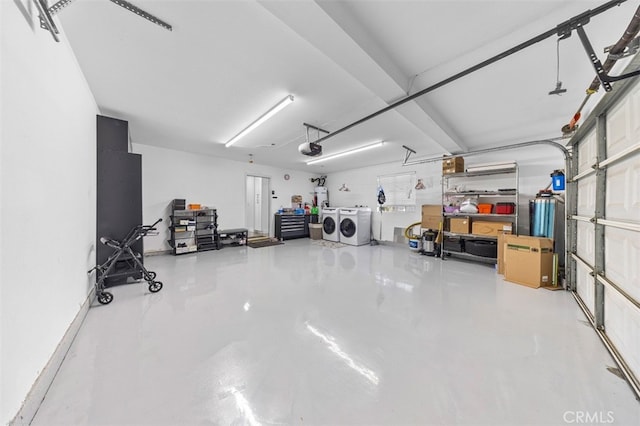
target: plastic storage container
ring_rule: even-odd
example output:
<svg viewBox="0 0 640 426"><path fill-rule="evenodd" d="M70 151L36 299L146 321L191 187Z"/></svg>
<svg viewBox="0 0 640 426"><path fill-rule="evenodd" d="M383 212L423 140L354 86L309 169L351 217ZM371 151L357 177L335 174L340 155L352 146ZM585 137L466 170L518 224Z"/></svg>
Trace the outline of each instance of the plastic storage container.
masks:
<svg viewBox="0 0 640 426"><path fill-rule="evenodd" d="M481 203L477 205L478 211L478 213L485 214L489 214L491 213L493 208L493 204L485 203Z"/></svg>
<svg viewBox="0 0 640 426"><path fill-rule="evenodd" d="M496 206L496 213L499 214L513 214L515 211L515 203L512 203L506 202L504 203L497 203Z"/></svg>
<svg viewBox="0 0 640 426"><path fill-rule="evenodd" d="M467 253L479 256L490 258L497 258L497 241L481 240L469 240L465 242L465 249Z"/></svg>
<svg viewBox="0 0 640 426"><path fill-rule="evenodd" d="M321 240L323 236L322 232L322 224L310 223L309 226L310 235L310 239L315 240Z"/></svg>
<svg viewBox="0 0 640 426"><path fill-rule="evenodd" d="M445 237L443 243L443 248L445 251L458 252L463 252L464 250L465 241L463 239L455 237Z"/></svg>

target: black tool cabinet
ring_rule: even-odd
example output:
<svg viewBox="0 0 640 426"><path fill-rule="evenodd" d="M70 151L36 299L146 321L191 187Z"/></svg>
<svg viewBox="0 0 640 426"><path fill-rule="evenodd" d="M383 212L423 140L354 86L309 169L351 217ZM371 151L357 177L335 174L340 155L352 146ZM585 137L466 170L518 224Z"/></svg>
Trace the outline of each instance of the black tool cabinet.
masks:
<svg viewBox="0 0 640 426"><path fill-rule="evenodd" d="M275 237L280 240L283 240L309 237L309 223L312 222L312 217L317 217L317 215L288 214L275 214Z"/></svg>

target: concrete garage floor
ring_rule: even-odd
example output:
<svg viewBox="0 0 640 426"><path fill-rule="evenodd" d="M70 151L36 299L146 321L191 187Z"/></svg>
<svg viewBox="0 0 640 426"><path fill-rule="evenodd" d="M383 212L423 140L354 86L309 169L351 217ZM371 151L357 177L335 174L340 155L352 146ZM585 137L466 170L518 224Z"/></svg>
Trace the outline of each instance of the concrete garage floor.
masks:
<svg viewBox="0 0 640 426"><path fill-rule="evenodd" d="M505 282L490 265L454 260L443 261L415 254L407 248L389 245L327 248L304 238L265 248L230 247L217 251L179 256L153 256L145 261L165 284L161 293L150 294L145 283L113 287L114 300L109 306L93 305L32 424L37 425L98 425L287 424L554 425L594 423L628 425L640 425L640 407L626 382L607 370L614 363L568 292L537 290Z"/></svg>

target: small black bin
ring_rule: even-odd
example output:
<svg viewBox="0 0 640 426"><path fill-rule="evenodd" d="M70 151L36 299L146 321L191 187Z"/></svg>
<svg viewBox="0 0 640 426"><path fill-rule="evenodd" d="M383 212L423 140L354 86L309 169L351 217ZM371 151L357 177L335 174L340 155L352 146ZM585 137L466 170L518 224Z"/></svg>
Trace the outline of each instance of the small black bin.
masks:
<svg viewBox="0 0 640 426"><path fill-rule="evenodd" d="M467 240L465 243L465 248L466 252L475 255L490 258L497 258L497 242L490 240Z"/></svg>
<svg viewBox="0 0 640 426"><path fill-rule="evenodd" d="M445 237L443 241L443 251L459 252L463 252L465 247L464 242L461 238L455 237Z"/></svg>

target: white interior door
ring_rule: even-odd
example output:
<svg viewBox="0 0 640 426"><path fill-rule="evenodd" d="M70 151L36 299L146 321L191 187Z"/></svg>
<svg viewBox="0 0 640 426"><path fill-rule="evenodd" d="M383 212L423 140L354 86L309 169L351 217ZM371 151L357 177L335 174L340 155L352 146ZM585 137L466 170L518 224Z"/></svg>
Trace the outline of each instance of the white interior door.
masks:
<svg viewBox="0 0 640 426"><path fill-rule="evenodd" d="M246 175L246 226L251 235L262 235L266 236L270 234L270 178L267 177Z"/></svg>

